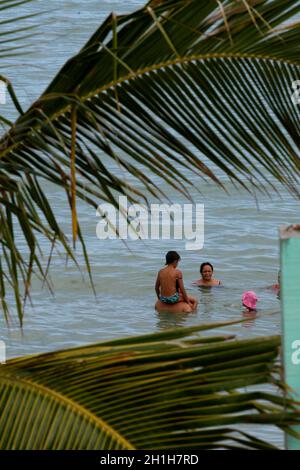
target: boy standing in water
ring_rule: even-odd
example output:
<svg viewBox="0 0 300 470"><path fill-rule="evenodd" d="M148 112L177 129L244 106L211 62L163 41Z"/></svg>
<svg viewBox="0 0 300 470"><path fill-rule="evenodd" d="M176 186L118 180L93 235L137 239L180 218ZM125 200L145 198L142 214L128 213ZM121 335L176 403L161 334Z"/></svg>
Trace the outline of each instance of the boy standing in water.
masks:
<svg viewBox="0 0 300 470"><path fill-rule="evenodd" d="M158 299L155 306L158 311L165 311L177 313L181 312L188 313L196 309L198 303L196 299L187 295L183 284L182 273L177 267L180 260L180 257L178 253L174 251L169 251L166 255L166 266L158 272L155 288Z"/></svg>

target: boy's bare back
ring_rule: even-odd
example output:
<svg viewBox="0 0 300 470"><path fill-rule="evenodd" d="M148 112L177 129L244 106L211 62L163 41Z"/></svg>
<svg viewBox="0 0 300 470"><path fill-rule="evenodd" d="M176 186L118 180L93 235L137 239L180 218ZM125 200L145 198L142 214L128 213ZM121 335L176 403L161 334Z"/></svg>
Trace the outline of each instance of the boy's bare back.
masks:
<svg viewBox="0 0 300 470"><path fill-rule="evenodd" d="M182 274L180 270L171 266L166 266L159 271L158 276L159 284L160 282L161 295L167 297L171 296L177 292L177 280L182 279Z"/></svg>

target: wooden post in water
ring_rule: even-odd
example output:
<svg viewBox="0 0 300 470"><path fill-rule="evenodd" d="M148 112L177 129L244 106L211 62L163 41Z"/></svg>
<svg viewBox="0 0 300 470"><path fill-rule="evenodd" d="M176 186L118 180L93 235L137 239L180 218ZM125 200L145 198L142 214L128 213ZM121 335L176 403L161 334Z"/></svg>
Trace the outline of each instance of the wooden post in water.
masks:
<svg viewBox="0 0 300 470"><path fill-rule="evenodd" d="M289 394L300 402L300 225L280 227L280 245L281 267L280 297L281 301L282 350L283 359L284 375L285 381L292 390ZM290 450L300 450L300 440L286 434L285 439L286 448ZM295 430L300 433L300 426L296 426Z"/></svg>

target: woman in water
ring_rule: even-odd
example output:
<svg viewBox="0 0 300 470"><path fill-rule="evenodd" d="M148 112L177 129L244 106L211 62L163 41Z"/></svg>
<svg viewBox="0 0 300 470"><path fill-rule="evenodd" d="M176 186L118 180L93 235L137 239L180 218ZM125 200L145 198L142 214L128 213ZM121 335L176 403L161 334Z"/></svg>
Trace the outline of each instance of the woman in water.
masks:
<svg viewBox="0 0 300 470"><path fill-rule="evenodd" d="M209 287L213 286L217 286L221 285L221 281L213 278L213 271L214 269L212 264L208 262L205 262L201 264L200 269L200 273L202 277L203 278L198 280L193 283L199 286L205 286Z"/></svg>

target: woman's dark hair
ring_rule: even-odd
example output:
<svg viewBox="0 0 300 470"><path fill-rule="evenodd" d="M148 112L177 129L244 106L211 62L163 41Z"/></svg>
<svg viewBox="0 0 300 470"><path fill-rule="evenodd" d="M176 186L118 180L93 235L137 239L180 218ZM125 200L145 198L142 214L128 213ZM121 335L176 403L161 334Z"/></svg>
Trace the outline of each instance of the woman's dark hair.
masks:
<svg viewBox="0 0 300 470"><path fill-rule="evenodd" d="M202 275L203 270L206 265L210 266L213 272L214 269L212 264L208 262L205 262L201 264L200 268L200 272Z"/></svg>
<svg viewBox="0 0 300 470"><path fill-rule="evenodd" d="M179 261L180 259L180 255L175 251L169 251L166 255L166 265L172 264L175 261Z"/></svg>

